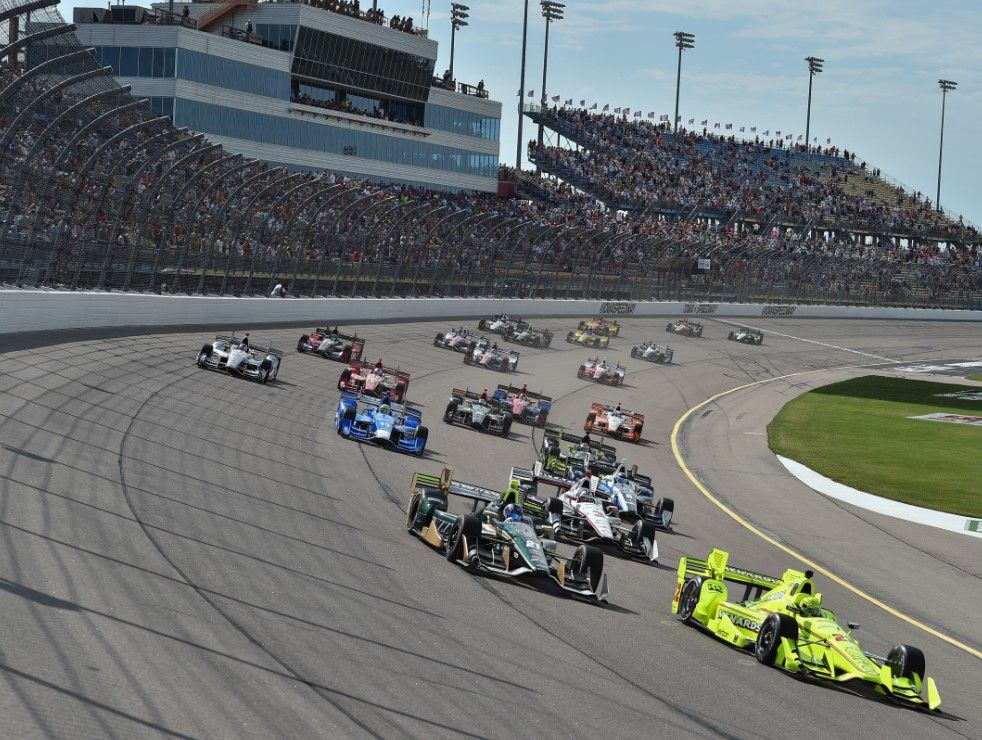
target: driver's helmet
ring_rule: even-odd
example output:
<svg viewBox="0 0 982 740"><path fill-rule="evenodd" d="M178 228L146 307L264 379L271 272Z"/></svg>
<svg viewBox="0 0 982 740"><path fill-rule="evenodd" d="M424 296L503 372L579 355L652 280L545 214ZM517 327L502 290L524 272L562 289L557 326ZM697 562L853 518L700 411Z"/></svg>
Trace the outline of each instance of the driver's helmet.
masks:
<svg viewBox="0 0 982 740"><path fill-rule="evenodd" d="M512 521L520 521L522 518L522 509L520 505L512 503L509 503L503 508L502 515L505 520Z"/></svg>
<svg viewBox="0 0 982 740"><path fill-rule="evenodd" d="M823 613L821 598L819 595L800 594L798 601L798 607L802 615L808 617L821 617Z"/></svg>
<svg viewBox="0 0 982 740"><path fill-rule="evenodd" d="M386 415L391 415L391 406L388 404L381 404L378 408L379 413Z"/></svg>

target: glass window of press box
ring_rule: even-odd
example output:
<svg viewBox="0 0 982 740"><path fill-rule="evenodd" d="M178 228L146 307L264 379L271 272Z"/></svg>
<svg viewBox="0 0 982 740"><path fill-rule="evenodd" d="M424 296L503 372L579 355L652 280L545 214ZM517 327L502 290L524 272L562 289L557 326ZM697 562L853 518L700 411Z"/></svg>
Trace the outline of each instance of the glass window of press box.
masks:
<svg viewBox="0 0 982 740"><path fill-rule="evenodd" d="M500 119L445 107L429 103L426 108L425 124L427 128L432 128L458 134L477 137L493 141L498 141L500 132Z"/></svg>
<svg viewBox="0 0 982 740"><path fill-rule="evenodd" d="M256 24L255 29L255 34L264 41L266 46L270 48L285 51L292 51L294 47L294 42L297 30L297 26L293 25L279 24Z"/></svg>
<svg viewBox="0 0 982 740"><path fill-rule="evenodd" d="M412 103L360 95L343 90L336 90L328 87L299 80L295 78L292 82L292 101L332 110L344 111L410 125L423 126L424 116L424 105L420 103Z"/></svg>
<svg viewBox="0 0 982 740"><path fill-rule="evenodd" d="M303 77L330 82L349 88L357 88L361 91L421 102L427 101L435 62L429 59L301 26L299 30L294 57L293 72Z"/></svg>
<svg viewBox="0 0 982 740"><path fill-rule="evenodd" d="M96 60L102 65L111 67L115 76L130 77L174 78L175 74L175 66L176 50L171 48L97 46L94 48Z"/></svg>

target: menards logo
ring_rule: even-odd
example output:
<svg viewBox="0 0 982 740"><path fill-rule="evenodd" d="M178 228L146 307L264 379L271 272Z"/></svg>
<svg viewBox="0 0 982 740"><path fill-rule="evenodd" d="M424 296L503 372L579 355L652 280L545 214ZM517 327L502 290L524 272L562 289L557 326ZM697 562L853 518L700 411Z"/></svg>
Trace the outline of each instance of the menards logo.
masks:
<svg viewBox="0 0 982 740"><path fill-rule="evenodd" d="M718 614L727 616L733 624L737 626L753 632L759 632L760 628L760 623L751 618L737 614L727 610L720 610Z"/></svg>

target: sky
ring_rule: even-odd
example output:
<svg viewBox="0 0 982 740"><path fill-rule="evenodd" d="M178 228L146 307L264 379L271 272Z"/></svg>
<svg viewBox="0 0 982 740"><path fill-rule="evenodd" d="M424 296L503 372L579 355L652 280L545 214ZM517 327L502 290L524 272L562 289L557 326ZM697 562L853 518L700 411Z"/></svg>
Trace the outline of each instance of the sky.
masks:
<svg viewBox="0 0 982 740"><path fill-rule="evenodd" d="M695 34L695 48L683 54L680 118L733 124L734 133L742 126L804 134L808 86L807 55L825 59L825 71L814 79L811 135L852 151L891 178L934 199L937 183L941 104L940 78L958 81L958 89L947 95L941 205L982 226L982 147L976 137L982 130L982 4L968 0L937 0L927 3L904 0L823 0L806 4L797 0L633 0L566 0L566 19L551 25L547 93L586 102L671 115L674 105L677 53L672 33L681 30ZM470 6L469 25L457 33L454 76L473 85L483 78L492 98L502 101L501 163L515 164L523 0L457 0ZM525 91L535 90L534 102L541 96L544 24L538 0L530 0ZM450 2L434 2L429 20L430 36L440 43L437 75L450 63ZM411 16L421 26L423 0L378 0L387 15ZM70 19L72 6L97 4L76 0L61 3L62 13ZM526 118L523 139L535 136Z"/></svg>

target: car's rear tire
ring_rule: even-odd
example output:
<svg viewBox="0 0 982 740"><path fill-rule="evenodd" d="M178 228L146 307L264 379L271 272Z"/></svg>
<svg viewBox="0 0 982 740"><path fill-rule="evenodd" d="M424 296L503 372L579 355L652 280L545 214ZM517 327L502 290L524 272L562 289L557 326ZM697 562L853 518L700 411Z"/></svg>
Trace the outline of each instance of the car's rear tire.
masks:
<svg viewBox="0 0 982 740"><path fill-rule="evenodd" d="M682 587L679 599L678 614L681 621L688 624L694 624L693 615L695 608L698 603L701 591L702 583L702 579L698 577L686 579Z"/></svg>
<svg viewBox="0 0 982 740"><path fill-rule="evenodd" d="M540 428L544 428L546 424L547 418L547 412L543 411L540 411L536 419L536 425Z"/></svg>
<svg viewBox="0 0 982 740"><path fill-rule="evenodd" d="M631 356L632 358L636 358L640 355L639 354L637 347L633 347L631 351Z"/></svg>
<svg viewBox="0 0 982 740"><path fill-rule="evenodd" d="M586 431L592 430L594 426L596 420L596 416L595 412L591 412L587 415L584 427Z"/></svg>
<svg viewBox="0 0 982 740"><path fill-rule="evenodd" d="M346 408L342 415L341 420L337 428L337 433L342 436L349 436L343 432L344 427L344 423L346 420L353 424L356 417L356 410L351 408Z"/></svg>
<svg viewBox="0 0 982 740"><path fill-rule="evenodd" d="M213 346L210 344L205 344L200 351L196 363L201 367L205 367L205 363L207 359L211 357L213 352Z"/></svg>
<svg viewBox="0 0 982 740"><path fill-rule="evenodd" d="M666 327L666 332L672 332L672 326L671 324L667 324Z"/></svg>
<svg viewBox="0 0 982 740"><path fill-rule="evenodd" d="M444 421L447 423L453 423L454 417L456 413L458 406L457 402L451 400L447 406L444 415Z"/></svg>
<svg viewBox="0 0 982 740"><path fill-rule="evenodd" d="M923 652L918 648L902 644L894 647L888 654L886 662L890 667L894 677L913 679L914 673L924 679L926 668L926 661Z"/></svg>
<svg viewBox="0 0 982 740"><path fill-rule="evenodd" d="M395 399L396 401L401 403L404 400L406 391L406 383L397 383L394 389Z"/></svg>
<svg viewBox="0 0 982 740"><path fill-rule="evenodd" d="M500 434L503 438L507 438L509 436L512 424L512 419L509 415L503 419L502 428Z"/></svg>
<svg viewBox="0 0 982 740"><path fill-rule="evenodd" d="M268 383L273 365L269 359L264 359L260 366L258 376L259 382L263 384Z"/></svg>
<svg viewBox="0 0 982 740"><path fill-rule="evenodd" d="M586 576L589 572L591 590L597 591L603 574L603 554L598 548L587 545L580 545L576 550L569 564L574 574Z"/></svg>
<svg viewBox="0 0 982 740"><path fill-rule="evenodd" d="M309 340L309 334L302 334L298 341L297 348L297 352L304 352L304 346Z"/></svg>
<svg viewBox="0 0 982 740"><path fill-rule="evenodd" d="M444 334L442 333L437 333L434 340L434 346L439 346L439 344L444 338Z"/></svg>
<svg viewBox="0 0 982 740"><path fill-rule="evenodd" d="M465 515L458 518L454 524L446 544L446 556L449 561L456 562L463 554L463 543L466 538L469 547L477 547L481 530L481 520L475 515Z"/></svg>
<svg viewBox="0 0 982 740"><path fill-rule="evenodd" d="M636 442L640 442L642 433L643 425L641 424L636 424L633 429L632 440Z"/></svg>
<svg viewBox="0 0 982 740"><path fill-rule="evenodd" d="M634 527L635 540L638 545L642 545L645 539L651 540L652 545L652 550L656 551L656 542L657 528L652 521L638 520ZM648 558L648 562L653 563L657 563L657 556L653 558Z"/></svg>
<svg viewBox="0 0 982 740"><path fill-rule="evenodd" d="M425 450L426 444L428 440L428 428L425 426L421 426L417 428L416 437L417 442L422 440L423 444L418 454L422 454Z"/></svg>
<svg viewBox="0 0 982 740"><path fill-rule="evenodd" d="M788 615L772 612L764 620L759 629L754 648L755 658L763 665L774 665L781 642L781 638L787 638L797 644L798 636L798 625L794 618Z"/></svg>
<svg viewBox="0 0 982 740"><path fill-rule="evenodd" d="M416 521L421 503L422 499L421 495L417 494L411 498L407 512L407 519L406 523L407 531L412 532L415 530Z"/></svg>
<svg viewBox="0 0 982 740"><path fill-rule="evenodd" d="M344 390L351 377L352 373L350 369L345 369L341 374L338 383L338 390Z"/></svg>

